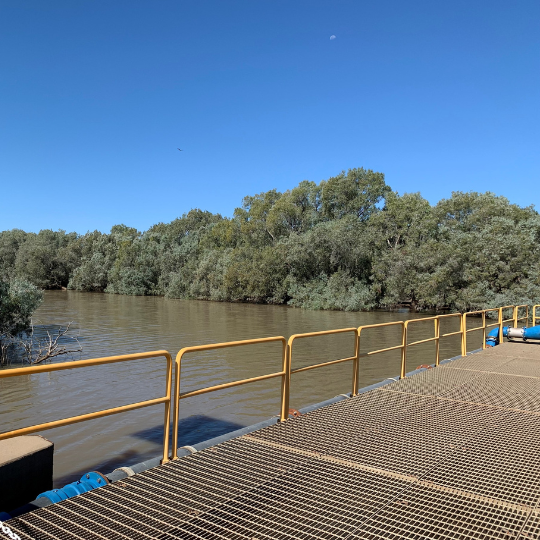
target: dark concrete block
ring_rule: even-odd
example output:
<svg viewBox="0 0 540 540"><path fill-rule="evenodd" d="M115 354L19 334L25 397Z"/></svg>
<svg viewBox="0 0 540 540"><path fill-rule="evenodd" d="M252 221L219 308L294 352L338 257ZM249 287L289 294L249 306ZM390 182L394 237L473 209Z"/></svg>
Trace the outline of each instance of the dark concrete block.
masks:
<svg viewBox="0 0 540 540"><path fill-rule="evenodd" d="M44 491L52 489L54 444L41 436L30 435L17 437L0 441L0 511L8 512L35 499L37 495Z"/></svg>

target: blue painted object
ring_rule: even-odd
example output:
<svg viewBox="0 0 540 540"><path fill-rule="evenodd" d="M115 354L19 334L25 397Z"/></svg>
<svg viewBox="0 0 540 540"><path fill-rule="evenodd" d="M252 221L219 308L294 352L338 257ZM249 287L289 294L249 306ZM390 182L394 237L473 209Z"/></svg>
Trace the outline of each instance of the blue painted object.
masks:
<svg viewBox="0 0 540 540"><path fill-rule="evenodd" d="M486 346L491 347L493 347L499 344L499 328L494 328L489 332L487 337L486 338ZM504 336L504 331L506 327L503 327L503 334Z"/></svg>
<svg viewBox="0 0 540 540"><path fill-rule="evenodd" d="M83 475L80 480L68 484L62 488L47 491L40 494L36 499L43 497L49 499L52 503L56 503L103 486L108 484L108 480L99 472L90 472Z"/></svg>
<svg viewBox="0 0 540 540"><path fill-rule="evenodd" d="M532 327L515 328L509 327L503 327L503 337L516 338L520 338L526 341L529 339L540 340L540 325ZM499 328L495 328L491 330L486 338L486 345L492 347L499 344Z"/></svg>

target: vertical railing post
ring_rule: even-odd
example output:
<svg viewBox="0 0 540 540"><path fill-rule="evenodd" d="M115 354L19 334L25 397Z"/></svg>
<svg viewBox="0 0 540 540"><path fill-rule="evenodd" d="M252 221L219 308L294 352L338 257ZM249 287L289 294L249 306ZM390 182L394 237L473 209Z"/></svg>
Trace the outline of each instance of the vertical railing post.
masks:
<svg viewBox="0 0 540 540"><path fill-rule="evenodd" d="M290 338L288 342L283 342L283 348L282 371L283 371L281 389L281 404L280 421L282 422L288 419L289 414L290 392L291 367L292 361L292 342Z"/></svg>
<svg viewBox="0 0 540 540"><path fill-rule="evenodd" d="M181 362L184 352L184 348L177 353L175 364L174 381L173 393L172 397L173 403L172 446L172 450L171 459L174 460L178 458L177 454L178 446L178 430L179 412L180 390L180 384Z"/></svg>
<svg viewBox="0 0 540 540"><path fill-rule="evenodd" d="M516 329L518 326L518 313L519 309L518 306L514 306L513 312L514 326Z"/></svg>
<svg viewBox="0 0 540 540"><path fill-rule="evenodd" d="M352 384L351 397L358 395L359 385L359 372L360 364L359 366L360 343L360 336L357 328L354 334L355 340L355 348L353 364L353 373Z"/></svg>
<svg viewBox="0 0 540 540"><path fill-rule="evenodd" d="M503 343L504 338L503 337L503 311L502 307L500 308L499 309L499 344Z"/></svg>
<svg viewBox="0 0 540 540"><path fill-rule="evenodd" d="M486 349L486 310L482 311L482 329L483 327L482 334L483 334L482 347L484 349Z"/></svg>
<svg viewBox="0 0 540 540"><path fill-rule="evenodd" d="M435 366L439 366L440 358L440 320L438 316L434 321L434 325L435 337L436 338L435 343L436 350L435 351Z"/></svg>
<svg viewBox="0 0 540 540"><path fill-rule="evenodd" d="M409 321L405 321L402 326L402 336L401 359L401 364L400 379L405 378L406 371L407 351L407 340L408 340L407 336L408 332L407 323Z"/></svg>
<svg viewBox="0 0 540 540"><path fill-rule="evenodd" d="M461 352L462 357L466 356L467 354L467 313L463 313L462 316L462 327L461 331L462 335L462 354Z"/></svg>
<svg viewBox="0 0 540 540"><path fill-rule="evenodd" d="M163 455L161 463L165 463L169 461L169 449L170 427L171 418L170 417L171 397L172 387L172 376L173 368L172 370L173 360L169 353L167 353L166 384L166 397L168 398L164 406L165 409L164 414L164 425L163 448Z"/></svg>

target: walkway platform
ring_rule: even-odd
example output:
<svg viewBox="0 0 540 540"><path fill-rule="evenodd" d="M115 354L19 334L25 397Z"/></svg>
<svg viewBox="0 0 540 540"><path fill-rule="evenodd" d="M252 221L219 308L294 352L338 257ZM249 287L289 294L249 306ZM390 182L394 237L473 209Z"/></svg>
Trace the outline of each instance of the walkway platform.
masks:
<svg viewBox="0 0 540 540"><path fill-rule="evenodd" d="M444 365L221 444L54 505L31 512L5 523L23 539L48 540L187 539L270 540L291 539L488 539L540 539L540 344L506 343Z"/></svg>

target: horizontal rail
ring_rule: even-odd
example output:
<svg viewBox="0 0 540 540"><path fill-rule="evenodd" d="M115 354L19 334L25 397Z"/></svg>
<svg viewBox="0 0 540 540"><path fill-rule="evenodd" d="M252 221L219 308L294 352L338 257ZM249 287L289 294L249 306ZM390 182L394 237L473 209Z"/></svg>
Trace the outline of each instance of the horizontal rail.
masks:
<svg viewBox="0 0 540 540"><path fill-rule="evenodd" d="M413 342L407 343L407 347L413 346L429 342L437 341L440 337L441 336L437 337L429 338L426 339Z"/></svg>
<svg viewBox="0 0 540 540"><path fill-rule="evenodd" d="M8 431L0 434L0 440L42 431L125 412L160 404L164 404L164 428L162 462L166 463L169 459L170 409L172 377L172 357L166 350L155 351L85 360L4 370L0 371L0 379L24 375L28 375L97 366L122 362L164 357L167 364L165 378L165 395L161 397L75 416Z"/></svg>
<svg viewBox="0 0 540 540"><path fill-rule="evenodd" d="M293 374L341 363L348 362L353 362L352 389L351 394L355 396L358 392L359 354L358 332L357 328L345 328L341 329L296 334L292 335L288 340L287 349L289 376ZM352 333L354 338L354 355L350 357L342 358L302 367L292 370L293 349L293 345L296 340L301 339L341 334ZM288 410L288 401L287 408Z"/></svg>
<svg viewBox="0 0 540 540"><path fill-rule="evenodd" d="M358 328L358 353L359 357L364 357L399 349L401 350L401 360L400 379L405 377L406 349L406 321L394 321L386 323L380 323L369 325L363 325ZM388 327L392 327L395 326L401 326L401 344L399 345L376 350L366 353L360 354L361 335L363 331L376 328ZM357 369L355 375L356 385L358 388L359 372L359 360L357 363Z"/></svg>
<svg viewBox="0 0 540 540"><path fill-rule="evenodd" d="M439 337L447 337L457 335L461 335L462 333L461 329L460 331L454 332L443 334Z"/></svg>
<svg viewBox="0 0 540 540"><path fill-rule="evenodd" d="M349 361L353 361L356 359L356 355L351 357L338 359L325 362L313 365L311 365L291 370L291 374L299 373L321 367L323 367L335 364L343 363Z"/></svg>
<svg viewBox="0 0 540 540"><path fill-rule="evenodd" d="M173 414L172 459L178 459L178 425L180 400L199 395L261 381L281 377L281 402L280 421L288 419L288 409L290 373L287 350L287 340L282 336L273 337L261 338L201 345L182 348L177 354L175 364L176 364L173 393ZM280 342L282 346L281 358L282 362L282 369L278 372L234 381L206 387L183 393L180 392L182 359L186 354L198 352L224 349L228 348L273 343Z"/></svg>
<svg viewBox="0 0 540 540"><path fill-rule="evenodd" d="M77 423L84 421L108 416L141 408L169 402L171 398L157 398L131 404L80 415L58 420L17 429L9 432L0 433L0 440L3 440L14 437L43 431Z"/></svg>
<svg viewBox="0 0 540 540"><path fill-rule="evenodd" d="M391 351L399 349L402 349L406 346L402 345L396 345L398 346L394 346L386 348L367 352L368 353L362 353L361 352L360 357L366 357L377 354Z"/></svg>
<svg viewBox="0 0 540 540"><path fill-rule="evenodd" d="M269 374L240 380L221 384L192 391L183 393L180 394L179 398L182 399L224 389L240 386L246 384L283 376L286 373L283 371L282 371Z"/></svg>

